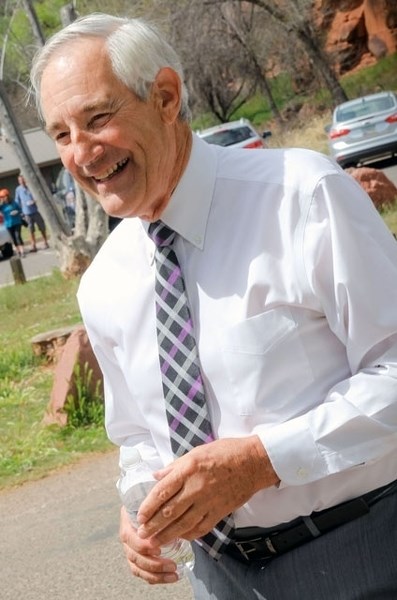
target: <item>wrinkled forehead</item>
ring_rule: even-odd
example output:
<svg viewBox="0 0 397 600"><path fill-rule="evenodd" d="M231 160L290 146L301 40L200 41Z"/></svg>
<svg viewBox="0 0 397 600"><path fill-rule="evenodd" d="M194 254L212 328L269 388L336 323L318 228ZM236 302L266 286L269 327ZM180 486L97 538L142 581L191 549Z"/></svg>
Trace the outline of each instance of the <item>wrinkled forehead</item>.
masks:
<svg viewBox="0 0 397 600"><path fill-rule="evenodd" d="M110 69L110 60L107 52L105 40L95 37L84 37L77 39L69 40L53 50L47 59L41 75L40 86L40 100L45 91L63 83L67 80L79 75L84 75L88 77L93 77L96 72L101 68Z"/></svg>
<svg viewBox="0 0 397 600"><path fill-rule="evenodd" d="M73 69L80 70L84 69L87 64L98 61L110 63L106 44L106 40L98 37L89 36L68 40L59 46L53 49L49 55L43 68L41 80L41 86L43 81L49 71L63 75L68 68Z"/></svg>
<svg viewBox="0 0 397 600"><path fill-rule="evenodd" d="M40 107L45 124L62 107L79 105L79 103L90 104L98 95L103 96L108 91L108 95L117 85L103 41L92 38L88 47L86 40L79 40L61 47L53 55L43 71L40 88Z"/></svg>

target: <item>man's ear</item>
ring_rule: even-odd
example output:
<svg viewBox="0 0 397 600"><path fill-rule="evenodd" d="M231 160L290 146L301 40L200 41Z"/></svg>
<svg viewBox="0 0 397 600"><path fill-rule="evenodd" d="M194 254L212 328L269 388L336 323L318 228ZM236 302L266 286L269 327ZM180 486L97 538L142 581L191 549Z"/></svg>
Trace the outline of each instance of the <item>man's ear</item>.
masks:
<svg viewBox="0 0 397 600"><path fill-rule="evenodd" d="M174 122L178 117L181 104L181 95L182 87L179 75L172 69L168 67L164 67L159 70L156 76L152 89L152 93L156 100L163 119L165 123L170 124Z"/></svg>

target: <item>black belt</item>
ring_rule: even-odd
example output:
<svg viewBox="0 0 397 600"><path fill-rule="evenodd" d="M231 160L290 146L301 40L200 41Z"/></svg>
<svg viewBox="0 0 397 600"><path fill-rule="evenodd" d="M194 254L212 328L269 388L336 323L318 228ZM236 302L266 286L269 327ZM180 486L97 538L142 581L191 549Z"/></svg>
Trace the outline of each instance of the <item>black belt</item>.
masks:
<svg viewBox="0 0 397 600"><path fill-rule="evenodd" d="M368 513L372 505L389 493L397 489L397 480L389 484L365 494L357 498L318 512L314 512L308 517L300 517L280 526L268 528L255 527L239 528L235 530L232 540L226 548L225 553L246 564L251 562L266 561L270 560L320 536L325 533Z"/></svg>

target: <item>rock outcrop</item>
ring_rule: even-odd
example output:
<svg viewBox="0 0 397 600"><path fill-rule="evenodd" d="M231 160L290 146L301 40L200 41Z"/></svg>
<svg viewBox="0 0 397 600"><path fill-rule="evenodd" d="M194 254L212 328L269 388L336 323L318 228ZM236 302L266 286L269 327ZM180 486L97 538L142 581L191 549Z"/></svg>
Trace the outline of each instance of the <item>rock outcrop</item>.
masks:
<svg viewBox="0 0 397 600"><path fill-rule="evenodd" d="M374 168L362 167L360 168L350 168L346 170L361 186L368 194L372 200L376 208L380 209L397 201L397 188L391 180L381 171Z"/></svg>
<svg viewBox="0 0 397 600"><path fill-rule="evenodd" d="M90 392L95 393L98 382L101 387L101 391L103 391L103 381L100 369L91 347L85 328L81 325L75 327L68 337L66 342L62 347L58 360L55 367L53 385L49 402L42 423L46 425L57 424L64 427L67 423L67 416L64 407L69 395L76 396L76 365L79 365L82 376L86 368L93 373L89 381Z"/></svg>
<svg viewBox="0 0 397 600"><path fill-rule="evenodd" d="M346 72L375 63L380 58L397 51L397 2L393 0L317 0L316 9L320 25L327 33L326 50L334 59L337 73L341 75Z"/></svg>

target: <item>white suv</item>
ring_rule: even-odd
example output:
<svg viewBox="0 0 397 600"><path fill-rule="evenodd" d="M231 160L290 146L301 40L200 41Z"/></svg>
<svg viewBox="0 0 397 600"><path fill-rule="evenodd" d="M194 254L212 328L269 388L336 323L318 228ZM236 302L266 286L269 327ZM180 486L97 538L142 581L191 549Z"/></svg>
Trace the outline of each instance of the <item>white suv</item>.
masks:
<svg viewBox="0 0 397 600"><path fill-rule="evenodd" d="M240 120L222 124L203 130L197 131L197 135L209 143L223 146L241 148L266 148L266 144L264 140L271 135L271 131L265 131L262 135L257 132L249 120L242 118Z"/></svg>

